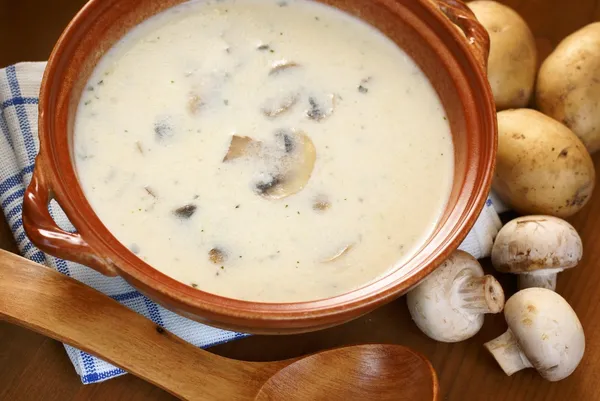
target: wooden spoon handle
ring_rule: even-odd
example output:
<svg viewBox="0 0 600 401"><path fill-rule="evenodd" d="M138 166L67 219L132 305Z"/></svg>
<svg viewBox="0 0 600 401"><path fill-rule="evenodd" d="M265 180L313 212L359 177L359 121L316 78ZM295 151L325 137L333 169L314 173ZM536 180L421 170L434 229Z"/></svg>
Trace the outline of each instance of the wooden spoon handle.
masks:
<svg viewBox="0 0 600 401"><path fill-rule="evenodd" d="M285 361L272 363L251 363L232 360L215 355L189 344L103 294L73 279L11 253L0 250L0 317L14 323L76 347L99 357L160 387L178 397L190 400L244 400L253 399L263 383L275 372L290 363Z"/></svg>

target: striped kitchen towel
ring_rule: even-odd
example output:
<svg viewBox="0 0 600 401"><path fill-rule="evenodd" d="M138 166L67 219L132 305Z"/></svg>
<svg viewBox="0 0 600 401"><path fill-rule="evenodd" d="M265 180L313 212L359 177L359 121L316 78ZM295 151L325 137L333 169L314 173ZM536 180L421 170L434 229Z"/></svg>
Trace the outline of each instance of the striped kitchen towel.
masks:
<svg viewBox="0 0 600 401"><path fill-rule="evenodd" d="M105 277L84 266L46 255L34 247L24 232L21 216L24 191L30 180L38 147L37 127L38 111L38 94L45 63L21 63L0 70L0 204L22 255L36 262L47 265L104 293L126 306L145 316L183 339L199 347L207 347L245 336L245 334L225 331L200 324L175 314L156 304L135 290L122 279ZM488 199L483 212L461 248L479 258L490 255L492 242L501 225L492 199ZM124 374L124 371L88 354L65 344L66 351L83 383L96 383ZM49 207L52 215L62 229L73 229L62 210L53 202Z"/></svg>

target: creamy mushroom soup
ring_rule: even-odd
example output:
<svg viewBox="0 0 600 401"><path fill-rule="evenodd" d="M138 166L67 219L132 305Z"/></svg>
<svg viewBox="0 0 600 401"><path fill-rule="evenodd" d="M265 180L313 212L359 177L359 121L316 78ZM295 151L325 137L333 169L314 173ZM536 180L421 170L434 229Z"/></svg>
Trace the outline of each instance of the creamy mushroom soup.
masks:
<svg viewBox="0 0 600 401"><path fill-rule="evenodd" d="M161 13L136 27L105 55L93 73L82 96L76 116L74 144L77 173L87 199L105 226L138 257L170 277L200 290L238 299L268 302L306 301L334 296L367 284L409 259L433 231L448 200L453 177L453 146L449 127L438 95L414 61L379 31L350 15L312 1L227 0L184 3Z"/></svg>

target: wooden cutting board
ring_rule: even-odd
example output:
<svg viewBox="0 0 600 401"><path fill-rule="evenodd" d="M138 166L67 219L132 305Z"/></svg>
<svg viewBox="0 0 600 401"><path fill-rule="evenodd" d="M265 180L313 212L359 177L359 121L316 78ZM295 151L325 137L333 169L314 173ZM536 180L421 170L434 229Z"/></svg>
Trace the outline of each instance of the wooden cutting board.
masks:
<svg viewBox="0 0 600 401"><path fill-rule="evenodd" d="M559 383L546 383L531 369L507 378L481 345L506 330L502 315L486 317L486 323L479 334L466 342L451 345L434 342L421 334L411 321L403 298L354 322L322 332L276 338L257 336L212 348L213 352L230 357L251 360L270 360L287 358L336 346L366 342L386 342L407 345L421 352L430 358L439 375L442 399L451 401L494 400L561 401L565 400L586 401L600 400L600 188L594 199L581 213L570 220L581 234L584 242L585 256L580 266L561 274L558 279L558 292L568 300L579 316L586 332L587 348L581 365L572 376ZM130 375L92 386L83 386L59 343L0 321L0 400L29 401L43 398L47 401L93 400L122 400L135 401L172 400L171 396ZM86 2L82 0L63 0L56 2L41 0L0 0L0 67L17 61L46 59L56 39L70 18ZM543 48L548 51L565 36L587 23L600 20L600 0L507 0L503 2L519 11L529 23ZM0 248L16 250L6 224L0 216ZM512 293L515 287L514 277L502 276L500 280L507 292ZM594 159L600 172L600 153Z"/></svg>

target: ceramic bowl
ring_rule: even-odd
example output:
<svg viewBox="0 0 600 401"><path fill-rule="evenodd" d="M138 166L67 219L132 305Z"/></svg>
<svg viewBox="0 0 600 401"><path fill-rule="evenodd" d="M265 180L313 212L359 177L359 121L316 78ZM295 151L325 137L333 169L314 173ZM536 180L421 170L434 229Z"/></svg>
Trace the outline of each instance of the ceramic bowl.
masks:
<svg viewBox="0 0 600 401"><path fill-rule="evenodd" d="M318 0L357 16L378 28L409 54L426 74L440 96L451 126L455 150L454 182L449 202L437 227L415 256L403 265L370 284L342 295L318 301L282 304L250 302L226 298L201 291L172 279L139 259L115 238L95 214L81 189L74 166L72 136L77 105L88 78L102 55L136 24L183 0L91 0L73 19L54 48L43 78L39 106L39 127L40 149L32 179L25 195L23 221L28 237L44 252L65 259L82 263L106 275L122 277L147 296L175 312L213 326L254 333L289 333L309 331L336 325L358 317L400 296L428 275L458 246L474 223L485 202L490 186L496 151L496 121L493 99L486 77L486 62L489 49L489 37L465 4L455 0ZM60 229L49 214L47 206L51 199L56 200L76 228L75 234Z"/></svg>

